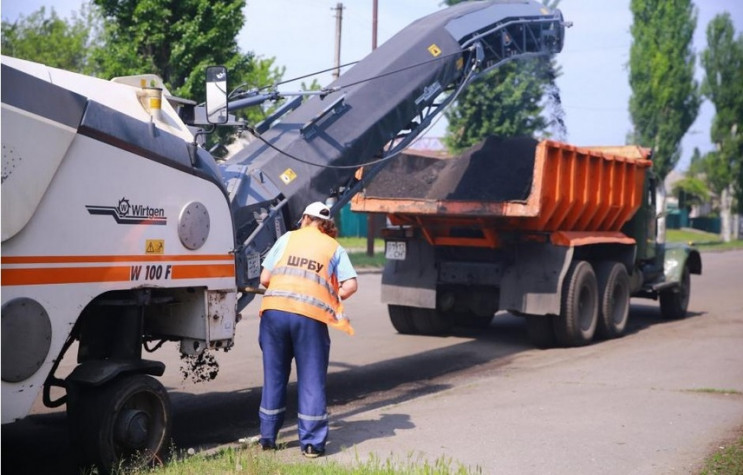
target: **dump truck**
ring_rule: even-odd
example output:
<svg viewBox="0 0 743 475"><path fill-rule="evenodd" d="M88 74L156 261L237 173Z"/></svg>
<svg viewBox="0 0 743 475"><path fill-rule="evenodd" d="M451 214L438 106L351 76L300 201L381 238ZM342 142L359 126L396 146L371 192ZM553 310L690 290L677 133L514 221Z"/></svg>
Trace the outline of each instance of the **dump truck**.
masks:
<svg viewBox="0 0 743 475"><path fill-rule="evenodd" d="M237 321L258 292L261 261L275 241L298 221L307 202L325 201L337 212L364 184L355 175L356 168L366 164L369 178L386 165L431 124L465 86L494 68L516 58L553 55L562 49L565 25L561 13L532 0L498 0L458 4L413 22L320 91L281 92L275 87L230 89L227 69L217 66L206 69L206 103L174 97L157 76L145 75L102 80L3 55L2 65L2 423L9 423L27 417L38 397L48 407L66 406L71 436L82 462L105 470L133 456L152 461L168 446L172 415L168 393L158 379L166 369L155 353L166 341L178 342L181 354L198 358L208 351L228 350L233 346ZM254 135L255 140L225 160L218 161L205 149L203 137L217 126L231 126ZM234 117L237 110L286 99L260 124L248 124ZM76 351L75 367L68 375L57 372L68 350Z"/></svg>
<svg viewBox="0 0 743 475"><path fill-rule="evenodd" d="M682 318L687 311L690 289L690 274L700 274L703 268L698 250L684 244L672 245L656 234L656 178L652 171L651 150L635 146L579 147L550 140L538 141L530 137L500 138L491 136L456 157L442 157L431 153L407 151L366 186L352 201L352 211L385 214L389 225L384 230L386 261L382 278L382 301L387 304L391 323L398 332L408 334L443 334L456 324L489 325L495 313L502 309L525 318L530 339L539 347L587 345L595 338L617 338L626 331L631 297L659 299L661 313L668 318Z"/></svg>

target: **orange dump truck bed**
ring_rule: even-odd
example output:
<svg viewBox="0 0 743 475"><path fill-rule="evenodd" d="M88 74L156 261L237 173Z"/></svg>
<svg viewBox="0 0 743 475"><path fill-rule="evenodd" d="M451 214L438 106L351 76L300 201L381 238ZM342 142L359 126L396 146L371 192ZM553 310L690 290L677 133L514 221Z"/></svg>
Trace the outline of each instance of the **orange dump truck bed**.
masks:
<svg viewBox="0 0 743 475"><path fill-rule="evenodd" d="M650 165L649 150L634 146L612 147L578 147L548 140L538 142L530 137L502 140L491 137L457 157L441 158L409 151L393 160L352 202L352 210L359 212L385 213L394 225L410 224L419 226L432 244L497 247L503 232L549 233L554 244L566 244L579 239L589 240L597 236L619 242L635 242L618 231L634 214L641 203L646 170Z"/></svg>

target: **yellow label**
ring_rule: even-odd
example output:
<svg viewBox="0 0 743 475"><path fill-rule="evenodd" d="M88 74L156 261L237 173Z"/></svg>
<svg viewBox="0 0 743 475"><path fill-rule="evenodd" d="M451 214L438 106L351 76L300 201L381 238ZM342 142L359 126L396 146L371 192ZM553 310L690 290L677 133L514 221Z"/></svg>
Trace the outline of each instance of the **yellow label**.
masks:
<svg viewBox="0 0 743 475"><path fill-rule="evenodd" d="M146 239L145 254L164 254L164 240L160 239Z"/></svg>
<svg viewBox="0 0 743 475"><path fill-rule="evenodd" d="M464 60L461 56L456 62L456 68L458 69L462 69L464 65Z"/></svg>
<svg viewBox="0 0 743 475"><path fill-rule="evenodd" d="M280 175L280 178L284 184L288 184L292 182L297 176L295 172L291 169L290 168L286 170Z"/></svg>
<svg viewBox="0 0 743 475"><path fill-rule="evenodd" d="M161 98L151 97L150 96L149 101L150 108L155 109L161 109Z"/></svg>
<svg viewBox="0 0 743 475"><path fill-rule="evenodd" d="M427 48L430 53L435 57L439 56L442 52L440 48L435 44L432 44Z"/></svg>

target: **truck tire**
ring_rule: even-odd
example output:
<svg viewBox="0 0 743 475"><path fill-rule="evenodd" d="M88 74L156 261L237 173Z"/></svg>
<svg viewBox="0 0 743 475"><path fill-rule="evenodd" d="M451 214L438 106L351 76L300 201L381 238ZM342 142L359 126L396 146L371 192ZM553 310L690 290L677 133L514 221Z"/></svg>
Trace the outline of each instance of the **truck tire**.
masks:
<svg viewBox="0 0 743 475"><path fill-rule="evenodd" d="M556 344L556 339L553 321L555 317L550 315L531 315L525 317L529 339L534 346L541 349L553 348Z"/></svg>
<svg viewBox="0 0 743 475"><path fill-rule="evenodd" d="M83 466L96 466L100 472L109 473L130 466L151 465L162 460L162 456L168 444L171 425L170 402L167 392L160 382L151 376L140 374L128 374L120 377L102 387L92 387L76 391L75 402L71 401L73 410L68 412L74 442L78 445Z"/></svg>
<svg viewBox="0 0 743 475"><path fill-rule="evenodd" d="M624 334L628 319L630 303L630 282L625 266L617 262L606 261L597 265L596 272L599 294L599 315L596 335L605 339L617 338Z"/></svg>
<svg viewBox="0 0 743 475"><path fill-rule="evenodd" d="M687 312L690 293L690 271L686 265L683 271L681 280L678 286L672 289L666 290L660 292L660 308L662 316L667 319L681 319L685 317Z"/></svg>
<svg viewBox="0 0 743 475"><path fill-rule="evenodd" d="M441 335L449 331L453 325L453 320L443 313L435 309L421 308L412 308L412 320L417 334L424 335Z"/></svg>
<svg viewBox="0 0 743 475"><path fill-rule="evenodd" d="M388 307L388 312L391 323L397 332L403 334L415 334L416 330L412 318L412 307L397 305L390 305Z"/></svg>
<svg viewBox="0 0 743 475"><path fill-rule="evenodd" d="M563 283L560 314L554 320L554 328L557 341L561 346L570 347L587 345L592 341L597 325L599 309L598 300L598 288L595 274L590 263L586 261L575 261L571 265Z"/></svg>

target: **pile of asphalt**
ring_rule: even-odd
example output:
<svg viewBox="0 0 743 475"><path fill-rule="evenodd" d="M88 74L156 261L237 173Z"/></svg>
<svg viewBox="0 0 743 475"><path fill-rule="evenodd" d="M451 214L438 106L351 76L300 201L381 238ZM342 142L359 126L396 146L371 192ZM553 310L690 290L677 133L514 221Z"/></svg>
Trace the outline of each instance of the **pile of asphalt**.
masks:
<svg viewBox="0 0 743 475"><path fill-rule="evenodd" d="M491 136L456 157L444 158L436 158L418 155L413 152L406 152L391 161L372 181L367 187L366 196L372 198L410 199L495 202L510 201L525 201L528 197L532 186L535 150L538 142L531 137L521 137L506 139Z"/></svg>

